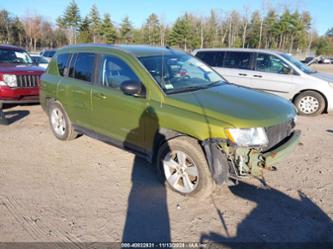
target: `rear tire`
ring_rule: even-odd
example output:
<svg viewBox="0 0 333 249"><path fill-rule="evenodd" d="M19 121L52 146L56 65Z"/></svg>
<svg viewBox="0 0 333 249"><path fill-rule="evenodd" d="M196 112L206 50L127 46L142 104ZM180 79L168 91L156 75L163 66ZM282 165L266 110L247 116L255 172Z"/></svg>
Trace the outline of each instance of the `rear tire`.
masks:
<svg viewBox="0 0 333 249"><path fill-rule="evenodd" d="M326 106L325 100L323 96L319 93L314 91L307 91L300 93L296 98L294 102L294 103L300 115L307 116L316 116L322 114Z"/></svg>
<svg viewBox="0 0 333 249"><path fill-rule="evenodd" d="M49 120L53 134L60 140L66 141L67 140L72 140L78 137L79 134L73 129L71 121L69 119L67 114L62 106L59 102L53 101L48 104L48 110Z"/></svg>
<svg viewBox="0 0 333 249"><path fill-rule="evenodd" d="M157 168L158 174L162 181L168 185L172 190L181 194L196 197L204 198L209 196L214 191L215 183L212 178L204 152L198 142L194 139L182 136L170 140L164 143L159 150L157 160Z"/></svg>

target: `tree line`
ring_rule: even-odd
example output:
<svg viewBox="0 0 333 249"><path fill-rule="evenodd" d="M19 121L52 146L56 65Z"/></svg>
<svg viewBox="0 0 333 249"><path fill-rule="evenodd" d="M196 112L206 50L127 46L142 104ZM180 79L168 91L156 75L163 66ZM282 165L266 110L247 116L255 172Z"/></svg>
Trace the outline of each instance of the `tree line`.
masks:
<svg viewBox="0 0 333 249"><path fill-rule="evenodd" d="M287 8L280 12L271 7L264 11L251 11L245 7L241 12L234 10L227 13L211 9L209 16L200 16L190 13L186 13L178 18L173 24L167 24L157 15L153 13L147 18L141 27L134 27L129 17L125 16L120 23L115 23L108 12L101 16L96 4L92 6L87 16L81 16L79 7L76 2L72 0L65 9L61 16L56 19L56 24L53 24L42 16L37 14L29 14L20 18L11 14L6 10L0 10L0 42L22 46L30 50L37 50L43 48L59 47L69 44L94 42L111 44L115 43L136 44L166 45L180 48L186 50L192 50L196 48L224 47L275 49L292 52L316 50L318 54L333 54L333 28L323 36L319 37L312 27L312 17L308 11L291 10Z"/></svg>

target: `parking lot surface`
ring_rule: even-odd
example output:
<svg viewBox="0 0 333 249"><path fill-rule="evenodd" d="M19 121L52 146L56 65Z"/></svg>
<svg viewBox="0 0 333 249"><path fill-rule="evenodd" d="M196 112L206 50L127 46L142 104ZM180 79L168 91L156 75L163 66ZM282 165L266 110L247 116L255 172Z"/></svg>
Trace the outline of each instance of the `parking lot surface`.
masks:
<svg viewBox="0 0 333 249"><path fill-rule="evenodd" d="M164 187L156 178L153 166L129 153L85 136L70 142L59 141L52 134L47 117L39 105L16 106L5 110L10 126L0 126L0 241L56 241L60 242L113 241L199 241L240 242L244 241L261 242L286 242L333 241L333 114L327 114L310 118L298 117L298 128L302 130L301 142L292 155L276 166L278 170L274 172L267 171L265 175L266 187L253 178L234 187L220 186L209 199L196 199L183 197Z"/></svg>

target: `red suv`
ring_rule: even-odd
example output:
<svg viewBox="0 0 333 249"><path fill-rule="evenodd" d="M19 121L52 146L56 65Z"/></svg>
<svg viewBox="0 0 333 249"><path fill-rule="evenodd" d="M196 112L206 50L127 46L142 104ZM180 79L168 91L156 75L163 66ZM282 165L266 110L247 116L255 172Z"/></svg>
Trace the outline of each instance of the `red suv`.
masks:
<svg viewBox="0 0 333 249"><path fill-rule="evenodd" d="M23 49L18 47L7 45L0 45L0 110L2 103L39 103L39 95L40 77L44 70L43 68L33 65L33 61L27 52Z"/></svg>

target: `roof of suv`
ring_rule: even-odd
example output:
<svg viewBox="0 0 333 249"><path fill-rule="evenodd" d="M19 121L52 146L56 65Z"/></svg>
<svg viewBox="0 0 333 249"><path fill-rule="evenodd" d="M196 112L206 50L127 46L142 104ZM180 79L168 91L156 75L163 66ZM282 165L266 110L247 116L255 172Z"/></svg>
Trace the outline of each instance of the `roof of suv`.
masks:
<svg viewBox="0 0 333 249"><path fill-rule="evenodd" d="M282 54L284 53L276 50L262 49L243 48L205 48L203 49L197 49L192 52L194 53L202 51L229 51L246 52L254 52L261 53L259 52L271 53L278 54Z"/></svg>
<svg viewBox="0 0 333 249"><path fill-rule="evenodd" d="M171 48L146 45L124 45L120 44L115 45L105 44L94 44L88 43L90 44L85 44L73 45L67 46L61 49L62 50L81 48L106 48L119 50L133 55L136 57L143 57L159 55L163 54L166 55L174 54L175 52L179 52L181 51L177 50Z"/></svg>

